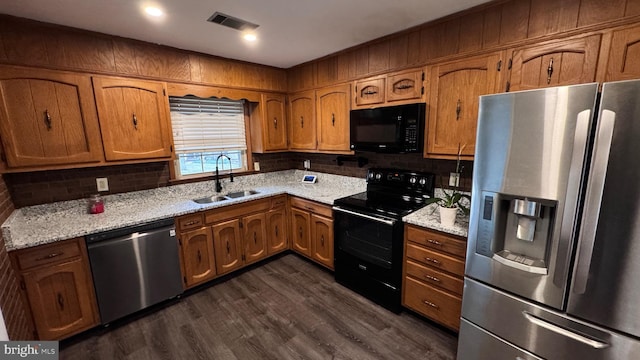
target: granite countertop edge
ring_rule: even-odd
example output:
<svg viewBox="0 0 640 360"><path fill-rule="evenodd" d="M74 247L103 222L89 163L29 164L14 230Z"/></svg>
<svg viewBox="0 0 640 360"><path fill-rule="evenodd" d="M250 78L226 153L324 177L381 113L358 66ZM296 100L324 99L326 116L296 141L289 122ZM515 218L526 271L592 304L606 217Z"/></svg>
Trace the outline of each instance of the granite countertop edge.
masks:
<svg viewBox="0 0 640 360"><path fill-rule="evenodd" d="M284 194L303 198L331 206L336 199L367 190L365 179L314 172L304 172L300 170L286 170L272 173L265 173L236 177L235 183L223 182L224 189L221 195L250 188L259 192L258 194L209 204L197 204L191 200L215 194L214 181L208 181L105 196L105 213L92 215L86 213L86 199L67 201L23 208L15 210L2 225L2 233L7 251L13 251L130 226L140 225L159 220L176 217ZM431 205L403 218L404 222L459 236L466 236L466 228L464 219L453 228L444 228L439 223L438 211L430 211ZM305 173L317 174L319 179L317 184L303 184L299 181Z"/></svg>

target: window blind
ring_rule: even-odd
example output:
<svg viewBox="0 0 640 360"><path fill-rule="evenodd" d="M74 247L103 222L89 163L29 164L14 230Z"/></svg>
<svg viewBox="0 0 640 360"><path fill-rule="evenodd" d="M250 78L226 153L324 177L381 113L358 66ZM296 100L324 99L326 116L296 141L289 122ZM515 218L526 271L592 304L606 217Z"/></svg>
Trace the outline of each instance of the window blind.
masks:
<svg viewBox="0 0 640 360"><path fill-rule="evenodd" d="M209 98L200 98L192 96L184 97L169 97L172 128L176 153L215 152L220 152L240 150L246 150L246 144L243 102L223 99Z"/></svg>

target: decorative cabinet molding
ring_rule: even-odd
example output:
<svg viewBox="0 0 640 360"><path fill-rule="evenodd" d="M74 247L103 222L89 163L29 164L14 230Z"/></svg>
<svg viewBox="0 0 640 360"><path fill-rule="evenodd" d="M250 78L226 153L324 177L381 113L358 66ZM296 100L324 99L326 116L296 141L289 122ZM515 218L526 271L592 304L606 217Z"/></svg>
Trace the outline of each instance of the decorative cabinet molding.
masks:
<svg viewBox="0 0 640 360"><path fill-rule="evenodd" d="M352 104L354 108L360 107L364 108L382 106L389 106L404 103L425 101L423 97L424 93L424 68L415 69L400 71L361 80L354 81L355 94Z"/></svg>
<svg viewBox="0 0 640 360"><path fill-rule="evenodd" d="M612 81L640 79L640 26L632 26L622 29L613 32L606 74L606 81Z"/></svg>
<svg viewBox="0 0 640 360"><path fill-rule="evenodd" d="M318 136L318 150L322 151L337 152L350 152L350 147L349 118L351 94L349 84L319 89L316 93L316 110L318 126L317 134Z"/></svg>
<svg viewBox="0 0 640 360"><path fill-rule="evenodd" d="M277 94L262 94L261 99L259 116L252 114L252 150L258 153L287 150L287 123L285 107L286 99L285 95Z"/></svg>
<svg viewBox="0 0 640 360"><path fill-rule="evenodd" d="M354 107L364 105L380 104L385 102L385 79L383 76L382 78L362 80L355 82L354 86L355 88Z"/></svg>
<svg viewBox="0 0 640 360"><path fill-rule="evenodd" d="M312 150L317 148L317 142L316 131L317 129L315 113L316 104L314 91L300 93L291 95L289 99L290 116L289 121L290 126L289 147L292 150Z"/></svg>

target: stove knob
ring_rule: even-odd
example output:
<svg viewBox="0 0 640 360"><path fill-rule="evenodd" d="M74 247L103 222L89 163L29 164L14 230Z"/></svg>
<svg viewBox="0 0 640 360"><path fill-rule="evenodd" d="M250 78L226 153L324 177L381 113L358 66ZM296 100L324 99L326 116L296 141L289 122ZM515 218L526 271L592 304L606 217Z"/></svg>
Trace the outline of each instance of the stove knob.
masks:
<svg viewBox="0 0 640 360"><path fill-rule="evenodd" d="M368 175L369 179L373 179L374 177L374 173L372 172L371 171Z"/></svg>
<svg viewBox="0 0 640 360"><path fill-rule="evenodd" d="M421 178L419 182L420 185L424 186L426 184L426 180L425 178Z"/></svg>
<svg viewBox="0 0 640 360"><path fill-rule="evenodd" d="M377 180L381 180L382 176L382 175L381 173L377 173L376 175L375 173L375 179Z"/></svg>
<svg viewBox="0 0 640 360"><path fill-rule="evenodd" d="M411 184L415 184L417 180L415 176L411 176L413 177L410 177L409 181Z"/></svg>

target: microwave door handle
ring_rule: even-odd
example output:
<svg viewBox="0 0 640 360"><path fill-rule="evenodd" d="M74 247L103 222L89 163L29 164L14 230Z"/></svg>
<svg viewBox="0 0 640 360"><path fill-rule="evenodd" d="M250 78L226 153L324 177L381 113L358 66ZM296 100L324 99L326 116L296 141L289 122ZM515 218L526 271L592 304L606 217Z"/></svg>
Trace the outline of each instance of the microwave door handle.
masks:
<svg viewBox="0 0 640 360"><path fill-rule="evenodd" d="M592 114L591 109L587 109L578 113L577 117L569 175L567 183L567 194L564 202L565 206L563 211L562 224L560 234L553 281L555 285L561 288L565 286L568 272L568 267L570 260L570 249L573 243L574 225L578 208L578 200L580 193L580 185L585 159L585 154L587 146L587 139L589 134Z"/></svg>
<svg viewBox="0 0 640 360"><path fill-rule="evenodd" d="M585 294L596 237L596 233L600 212L602 197L604 189L606 174L613 136L616 112L604 109L601 116L598 126L594 149L593 159L588 183L586 191L586 196L584 206L585 209L579 234L579 239L576 257L576 267L572 291L577 294Z"/></svg>

